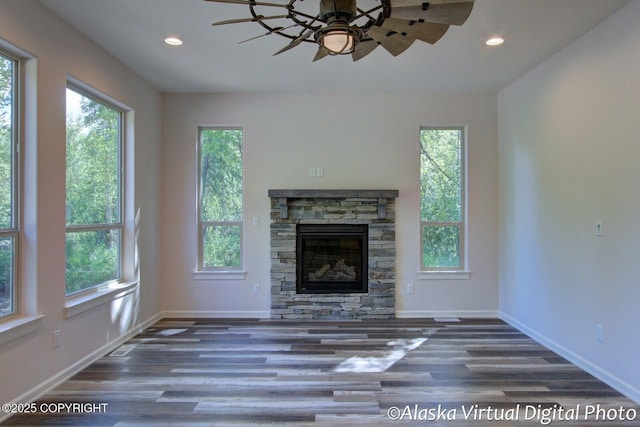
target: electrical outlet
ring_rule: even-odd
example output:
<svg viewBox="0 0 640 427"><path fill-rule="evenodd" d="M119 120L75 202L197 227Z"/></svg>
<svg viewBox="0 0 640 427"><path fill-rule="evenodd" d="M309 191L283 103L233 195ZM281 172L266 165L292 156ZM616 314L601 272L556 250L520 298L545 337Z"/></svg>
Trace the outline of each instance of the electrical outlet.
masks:
<svg viewBox="0 0 640 427"><path fill-rule="evenodd" d="M61 332L60 330L57 330L53 331L53 338L52 345L53 343L53 348L56 348L60 346Z"/></svg>
<svg viewBox="0 0 640 427"><path fill-rule="evenodd" d="M408 283L407 286L407 293L410 294L414 294L415 288L413 283Z"/></svg>
<svg viewBox="0 0 640 427"><path fill-rule="evenodd" d="M309 170L309 176L311 177L315 177L316 175L316 168L314 167L310 167Z"/></svg>
<svg viewBox="0 0 640 427"><path fill-rule="evenodd" d="M316 170L316 176L319 177L323 177L324 175L324 168L322 167L317 167Z"/></svg>
<svg viewBox="0 0 640 427"><path fill-rule="evenodd" d="M254 283L253 286L253 293L255 294L259 294L260 292L260 285L258 283Z"/></svg>
<svg viewBox="0 0 640 427"><path fill-rule="evenodd" d="M258 217L254 217L252 220L252 226L255 228L259 228L260 226L260 218Z"/></svg>
<svg viewBox="0 0 640 427"><path fill-rule="evenodd" d="M599 324L597 324L596 327L595 336L596 340L598 343L602 343L603 341L603 326Z"/></svg>

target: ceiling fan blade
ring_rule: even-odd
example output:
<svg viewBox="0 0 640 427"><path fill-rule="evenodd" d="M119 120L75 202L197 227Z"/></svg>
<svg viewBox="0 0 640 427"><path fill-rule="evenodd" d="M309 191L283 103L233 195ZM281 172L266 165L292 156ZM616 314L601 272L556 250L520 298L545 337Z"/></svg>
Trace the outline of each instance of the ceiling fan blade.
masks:
<svg viewBox="0 0 640 427"><path fill-rule="evenodd" d="M319 48L312 62L315 62L329 55L329 53L328 49L324 48L323 46L319 46Z"/></svg>
<svg viewBox="0 0 640 427"><path fill-rule="evenodd" d="M425 3L427 3L432 6L436 5L473 2L475 0L392 0L390 6L395 7L421 6ZM243 1L241 0L230 0L233 1ZM210 1L218 1L216 0L207 0ZM226 0L220 0L223 1L228 1Z"/></svg>
<svg viewBox="0 0 640 427"><path fill-rule="evenodd" d="M250 5L257 6L261 6L280 7L289 9L291 7L287 4L282 4L266 2L257 1L243 0L204 0L206 1L219 3L223 3L240 4L249 6Z"/></svg>
<svg viewBox="0 0 640 427"><path fill-rule="evenodd" d="M355 46L355 50L352 54L352 58L354 62L361 59L370 53L376 48L377 48L379 44L377 41L371 39L369 40L361 41Z"/></svg>
<svg viewBox="0 0 640 427"><path fill-rule="evenodd" d="M264 20L274 19L278 19L287 18L289 15L268 16L264 16L260 15L258 17L233 19L220 21L212 23L212 26L216 26L230 24L249 22L256 22Z"/></svg>
<svg viewBox="0 0 640 427"><path fill-rule="evenodd" d="M298 24L294 24L286 27L277 27L265 33L238 42L238 44L241 44L247 42L276 33L293 27L298 26Z"/></svg>
<svg viewBox="0 0 640 427"><path fill-rule="evenodd" d="M397 56L408 48L415 40L415 38L409 36L405 36L401 33L390 31L374 25L368 30L366 34L379 43L390 53L394 56Z"/></svg>
<svg viewBox="0 0 640 427"><path fill-rule="evenodd" d="M450 25L462 25L466 20L470 14L474 3L470 1L458 3L442 4L429 4L425 11L422 5L408 6L398 6L395 2L404 0L391 0L391 6L390 17L409 20L416 20L423 19L429 22Z"/></svg>
<svg viewBox="0 0 640 427"><path fill-rule="evenodd" d="M309 30L309 31L304 32L299 36L287 45L272 55L275 56L289 50L299 45L305 39L310 35L313 34L313 30Z"/></svg>
<svg viewBox="0 0 640 427"><path fill-rule="evenodd" d="M378 6L368 10L364 10L358 7L357 10L358 14L351 18L351 22L353 22L363 17L365 17L374 22L378 19L372 15L375 12L381 9L383 9L383 5L382 4Z"/></svg>
<svg viewBox="0 0 640 427"><path fill-rule="evenodd" d="M448 25L443 24L415 21L410 21L394 18L387 18L381 23L381 28L401 33L405 33L409 36L427 43L432 44L436 42L445 34L449 27Z"/></svg>

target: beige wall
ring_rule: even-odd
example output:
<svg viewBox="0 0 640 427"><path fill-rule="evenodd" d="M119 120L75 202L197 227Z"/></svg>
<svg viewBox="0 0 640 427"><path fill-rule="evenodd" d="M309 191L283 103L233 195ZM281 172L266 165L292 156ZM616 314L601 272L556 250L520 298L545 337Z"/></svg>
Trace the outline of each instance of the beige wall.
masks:
<svg viewBox="0 0 640 427"><path fill-rule="evenodd" d="M500 265L500 309L506 319L640 402L640 342L637 331L640 320L640 284L636 270L640 251L640 202L637 185L640 181L640 129L639 125L640 85L637 78L640 74L640 1L635 0L590 32L500 92L499 98L501 218ZM602 344L596 341L596 325L603 325L604 337ZM603 220L604 236L596 236L596 220Z"/></svg>
<svg viewBox="0 0 640 427"><path fill-rule="evenodd" d="M36 58L29 63L27 136L23 152L26 158L23 275L29 313L45 315L40 329L0 345L0 401L25 400L131 330L163 312L228 316L264 316L269 311L269 188L388 188L401 190L397 203L397 309L400 316L469 315L500 315L640 401L640 373L633 361L640 359L640 348L632 327L640 322L637 306L640 290L634 270L640 237L636 221L640 208L634 184L639 181L637 162L640 153L638 119L640 60L638 56L640 2L635 0L603 24L499 93L433 93L190 95L162 95L112 57L32 1L0 1L0 37ZM64 89L68 73L134 109L135 126L133 210L141 209L141 281L139 293L115 304L104 304L67 320L64 315ZM418 131L421 125L464 125L468 127L469 280L419 281ZM195 140L198 125L243 126L245 134L245 280L234 281L194 280L196 240L195 217ZM324 178L309 178L308 167L324 167ZM595 343L595 324L604 325L604 343ZM604 237L594 237L596 219L604 220ZM52 331L60 329L61 347L52 349ZM415 284L415 295L406 294L407 283ZM253 283L261 284L261 294L252 294ZM252 227L253 218L260 219L260 227Z"/></svg>
<svg viewBox="0 0 640 427"><path fill-rule="evenodd" d="M22 145L25 164L23 230L22 284L28 295L24 302L27 314L44 314L40 329L0 345L0 401L9 402L18 398L23 402L52 381L60 378L67 368L104 349L141 323L154 317L160 312L159 255L158 243L160 208L161 110L162 99L160 93L87 39L81 36L33 1L2 1L0 5L0 39L30 54L34 59L29 62L27 77L27 93L26 138ZM104 304L67 319L64 314L65 296L65 89L68 73L133 109L127 118L135 120L134 149L127 154L132 162L129 172L134 173L135 193L129 192L129 234L132 227L132 212L139 208L142 216L140 241L141 267L141 283L138 291L113 303ZM61 345L54 350L52 336L54 330L61 330ZM130 266L132 244L127 251Z"/></svg>
<svg viewBox="0 0 640 427"><path fill-rule="evenodd" d="M491 316L497 314L498 217L497 178L497 97L490 93L454 93L316 94L189 95L164 95L163 249L163 310L185 314L268 317L270 304L269 201L267 190L271 188L398 189L400 193L397 203L397 309L400 316L466 315ZM419 193L418 132L423 125L468 125L469 202L469 257L471 280L419 281ZM204 125L242 126L244 130L245 209L244 237L246 280L194 280L193 273L196 261L195 193L197 128ZM309 177L309 167L324 167L324 177ZM252 294L253 283L261 284L261 294ZM407 283L415 284L415 294L407 295ZM252 218L260 218L260 228L252 227Z"/></svg>

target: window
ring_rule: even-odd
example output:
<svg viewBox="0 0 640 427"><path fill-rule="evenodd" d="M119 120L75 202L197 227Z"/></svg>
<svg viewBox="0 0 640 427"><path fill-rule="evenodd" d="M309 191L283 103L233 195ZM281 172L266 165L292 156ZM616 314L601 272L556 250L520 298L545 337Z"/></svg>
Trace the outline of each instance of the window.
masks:
<svg viewBox="0 0 640 427"><path fill-rule="evenodd" d="M465 138L464 128L459 127L442 128L435 127L420 129L420 186L421 208L421 270L463 270L465 265L464 253L465 215L465 156L464 152Z"/></svg>
<svg viewBox="0 0 640 427"><path fill-rule="evenodd" d="M243 133L241 129L218 128L201 128L199 132L198 151L199 174L198 187L198 250L198 270L240 270L242 266L242 227L243 205L243 164L242 159Z"/></svg>
<svg viewBox="0 0 640 427"><path fill-rule="evenodd" d="M18 161L17 157L18 137L18 61L0 52L0 318L4 318L18 313L17 288L17 265L19 233L18 224Z"/></svg>
<svg viewBox="0 0 640 427"><path fill-rule="evenodd" d="M103 284L121 280L122 262L123 211L122 168L123 112L74 87L67 87L66 184L66 293L70 294Z"/></svg>

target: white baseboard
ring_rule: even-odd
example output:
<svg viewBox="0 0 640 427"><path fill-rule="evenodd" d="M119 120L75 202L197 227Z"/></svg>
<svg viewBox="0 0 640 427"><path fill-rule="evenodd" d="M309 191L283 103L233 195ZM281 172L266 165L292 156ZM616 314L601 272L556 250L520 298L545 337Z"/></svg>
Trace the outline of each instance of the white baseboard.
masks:
<svg viewBox="0 0 640 427"><path fill-rule="evenodd" d="M420 310L413 311L409 310L400 310L396 312L396 318L438 318L442 317L447 318L447 317L470 318L498 318L498 310L446 310L442 311Z"/></svg>
<svg viewBox="0 0 640 427"><path fill-rule="evenodd" d="M253 319L269 319L271 315L270 310L240 311L226 311L222 310L208 311L172 310L162 312L162 318L198 318L225 319L223 318L234 319L244 318ZM396 311L396 318L424 318L447 317L474 318L498 318L498 310L466 310L436 311Z"/></svg>
<svg viewBox="0 0 640 427"><path fill-rule="evenodd" d="M237 319L241 318L256 319L270 319L270 311L226 311L222 310L208 311L188 311L190 310L182 311L178 310L176 311L165 311L161 313L163 318L233 318Z"/></svg>
<svg viewBox="0 0 640 427"><path fill-rule="evenodd" d="M135 326L129 331L116 339L99 348L38 385L19 396L9 403L24 403L33 402L45 393L61 384L91 364L112 351L162 318L162 313L158 313L147 320ZM14 415L11 412L0 416L0 423Z"/></svg>
<svg viewBox="0 0 640 427"><path fill-rule="evenodd" d="M510 316L500 311L499 318L503 320L538 342L555 352L569 361L587 372L623 394L640 405L640 390L598 366L587 360L558 343L534 330Z"/></svg>

